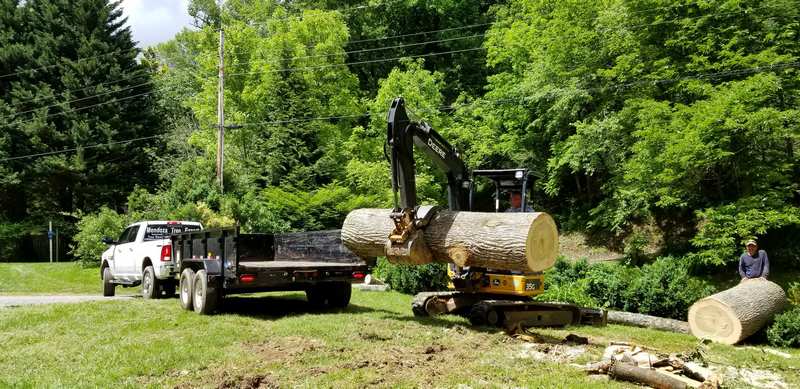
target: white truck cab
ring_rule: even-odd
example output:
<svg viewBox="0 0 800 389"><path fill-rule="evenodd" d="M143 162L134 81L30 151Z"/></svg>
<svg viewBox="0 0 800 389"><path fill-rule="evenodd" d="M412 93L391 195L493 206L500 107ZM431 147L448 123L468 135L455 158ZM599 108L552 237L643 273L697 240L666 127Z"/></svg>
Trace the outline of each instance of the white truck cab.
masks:
<svg viewBox="0 0 800 389"><path fill-rule="evenodd" d="M143 298L159 298L162 293L168 296L174 295L177 283L175 271L175 265L172 258L170 235L185 232L202 231L202 226L199 222L185 221L141 221L127 226L117 239L103 238L103 242L109 245L108 249L101 254L101 277L103 281L103 296L114 296L115 285L122 285L126 287L141 285Z"/></svg>

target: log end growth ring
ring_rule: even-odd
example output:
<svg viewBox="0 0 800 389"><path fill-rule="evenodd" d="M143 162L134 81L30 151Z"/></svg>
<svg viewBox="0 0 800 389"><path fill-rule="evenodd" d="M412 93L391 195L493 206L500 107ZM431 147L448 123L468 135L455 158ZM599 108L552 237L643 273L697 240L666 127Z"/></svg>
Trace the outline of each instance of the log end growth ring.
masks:
<svg viewBox="0 0 800 389"><path fill-rule="evenodd" d="M530 271L539 272L551 268L554 264L558 255L559 247L558 233L556 225L551 216L546 213L538 213L535 217L529 229L526 241L526 257Z"/></svg>
<svg viewBox="0 0 800 389"><path fill-rule="evenodd" d="M742 326L740 320L729 306L713 298L706 298L692 305L689 312L688 318L691 333L699 338L709 339L713 341L725 344L735 344L740 340L742 333Z"/></svg>

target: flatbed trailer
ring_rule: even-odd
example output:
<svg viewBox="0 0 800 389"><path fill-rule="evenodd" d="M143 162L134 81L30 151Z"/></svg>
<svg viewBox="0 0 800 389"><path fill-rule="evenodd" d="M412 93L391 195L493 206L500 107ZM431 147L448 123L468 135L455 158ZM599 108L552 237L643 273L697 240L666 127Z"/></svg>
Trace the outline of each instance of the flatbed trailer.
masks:
<svg viewBox="0 0 800 389"><path fill-rule="evenodd" d="M223 297L232 294L280 291L305 291L309 302L316 307L345 308L349 303L352 283L361 283L374 265L374 260L365 261L352 254L341 242L339 230L276 234L254 233L243 233L236 227L171 235L172 253L180 279L180 302L183 308L203 314L211 314L223 304Z"/></svg>

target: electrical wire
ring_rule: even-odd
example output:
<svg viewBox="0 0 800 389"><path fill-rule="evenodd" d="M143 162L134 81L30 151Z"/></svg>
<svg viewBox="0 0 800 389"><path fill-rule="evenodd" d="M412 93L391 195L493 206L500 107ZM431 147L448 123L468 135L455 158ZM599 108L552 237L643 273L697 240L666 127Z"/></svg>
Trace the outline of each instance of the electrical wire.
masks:
<svg viewBox="0 0 800 389"><path fill-rule="evenodd" d="M800 67L800 61L796 61L750 68L708 73L703 73L667 79L653 80L644 80L639 82L620 84L594 88L581 89L585 91L611 89L615 88L619 89L642 84L659 84L682 81L689 79L707 79L734 75L753 74L778 69L796 68ZM358 114L331 116L325 116L305 118L296 118L281 120L246 123L240 124L241 127L271 125L278 125L292 123L351 118L365 118L373 116L368 111L363 114ZM58 154L89 148L100 147L108 145L127 143L169 135L167 134L152 136L85 146L48 152L11 157L0 159L1 162ZM531 99L531 96L522 96L517 98L513 98L486 100L478 100L468 103L454 104L438 107L434 109L416 109L422 112L434 112L451 111L456 109L478 104L497 104L511 102L523 102ZM130 98L138 96L130 96Z"/></svg>
<svg viewBox="0 0 800 389"><path fill-rule="evenodd" d="M121 144L125 144L167 136L169 134L161 134L157 135L149 136L125 140L83 146L60 150L39 153L20 156L4 158L0 159L0 162L6 162L10 161L54 155L72 152L84 149L88 149L106 146L109 146Z"/></svg>

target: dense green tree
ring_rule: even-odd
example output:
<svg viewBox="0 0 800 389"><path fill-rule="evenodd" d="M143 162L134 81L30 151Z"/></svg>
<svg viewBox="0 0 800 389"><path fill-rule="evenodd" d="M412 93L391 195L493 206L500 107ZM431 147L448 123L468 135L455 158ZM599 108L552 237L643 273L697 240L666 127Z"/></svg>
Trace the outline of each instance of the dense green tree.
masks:
<svg viewBox="0 0 800 389"><path fill-rule="evenodd" d="M3 118L1 127L0 155L7 158L45 153L40 157L6 160L0 163L0 221L40 224L49 219L58 219L77 211L94 211L104 204L118 209L135 185L151 186L156 181L151 159L159 140L99 145L161 134L160 123L154 112L149 71L135 60L138 53L118 4L103 0L34 0L26 1L2 0L0 29L0 114ZM73 149L71 153L46 154Z"/></svg>

